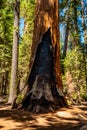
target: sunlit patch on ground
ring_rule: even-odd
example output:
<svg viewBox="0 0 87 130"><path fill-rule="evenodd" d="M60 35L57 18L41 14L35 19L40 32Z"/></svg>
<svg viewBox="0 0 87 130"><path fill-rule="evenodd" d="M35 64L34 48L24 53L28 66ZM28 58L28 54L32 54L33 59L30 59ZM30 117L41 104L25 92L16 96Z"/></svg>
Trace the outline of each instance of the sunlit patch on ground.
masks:
<svg viewBox="0 0 87 130"><path fill-rule="evenodd" d="M41 114L34 114L20 110L11 110L11 108L10 106L2 105L4 106L0 106L0 129L3 130L58 130L56 129L61 130L87 130L86 127L87 129L87 125L86 116L84 120L84 117L85 111L82 110L76 107L73 107L68 109L64 108L60 109L57 111L53 113Z"/></svg>

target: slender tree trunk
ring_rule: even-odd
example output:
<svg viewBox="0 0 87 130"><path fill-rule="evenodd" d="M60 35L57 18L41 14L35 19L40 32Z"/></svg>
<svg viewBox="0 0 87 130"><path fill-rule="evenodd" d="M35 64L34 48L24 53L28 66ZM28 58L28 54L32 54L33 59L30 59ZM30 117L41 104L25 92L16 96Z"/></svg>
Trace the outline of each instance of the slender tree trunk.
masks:
<svg viewBox="0 0 87 130"><path fill-rule="evenodd" d="M5 86L4 93L6 96L8 89L8 79L9 71L6 71L5 74Z"/></svg>
<svg viewBox="0 0 87 130"><path fill-rule="evenodd" d="M69 31L69 27L70 21L69 23L70 15L70 1L68 1L68 9L67 18L66 25L65 36L64 43L63 56L63 60L66 56L68 44L68 39Z"/></svg>
<svg viewBox="0 0 87 130"><path fill-rule="evenodd" d="M16 91L17 87L16 89L17 85L17 76L18 62L18 50L19 36L19 23L20 9L20 0L15 0L14 7L14 27L13 40L13 44L12 59L12 67L11 76L10 87L10 91L8 103L13 103L14 100L16 96Z"/></svg>
<svg viewBox="0 0 87 130"><path fill-rule="evenodd" d="M64 45L62 58L64 60L66 56L68 47L68 40L69 28L69 22L67 20L67 23L65 33ZM62 74L64 74L64 65L62 60Z"/></svg>
<svg viewBox="0 0 87 130"><path fill-rule="evenodd" d="M69 30L69 26L70 12L70 1L68 1L68 12L66 17L66 21L65 32L64 43L63 52L62 59L65 59L67 52L68 46L68 42ZM62 61L62 72L64 75L64 65Z"/></svg>
<svg viewBox="0 0 87 130"><path fill-rule="evenodd" d="M3 72L2 76L2 80L1 89L1 95L4 95L4 90L5 86L4 82L5 84L5 74Z"/></svg>
<svg viewBox="0 0 87 130"><path fill-rule="evenodd" d="M74 0L74 19L75 31L74 44L74 46L78 46L80 42L79 37L79 32L77 20L77 4L78 6L77 0Z"/></svg>
<svg viewBox="0 0 87 130"><path fill-rule="evenodd" d="M30 69L29 73L28 84L29 88L24 99L22 103L22 108L35 112L46 111L52 110L59 107L60 106L65 106L66 104L66 102L63 95L62 89L63 89L61 73L60 57L60 53L59 34L59 28L58 5L58 1L56 0L36 0L36 6L34 20L34 24L33 41L31 51L31 56L29 69Z"/></svg>
<svg viewBox="0 0 87 130"><path fill-rule="evenodd" d="M69 28L69 24L68 26L69 22L67 21L66 29L65 36L64 45L63 54L63 58L67 57L66 56L68 43L68 38Z"/></svg>
<svg viewBox="0 0 87 130"><path fill-rule="evenodd" d="M2 95L6 95L7 93L8 80L6 79L8 79L8 75L7 74L9 73L6 72L2 74Z"/></svg>

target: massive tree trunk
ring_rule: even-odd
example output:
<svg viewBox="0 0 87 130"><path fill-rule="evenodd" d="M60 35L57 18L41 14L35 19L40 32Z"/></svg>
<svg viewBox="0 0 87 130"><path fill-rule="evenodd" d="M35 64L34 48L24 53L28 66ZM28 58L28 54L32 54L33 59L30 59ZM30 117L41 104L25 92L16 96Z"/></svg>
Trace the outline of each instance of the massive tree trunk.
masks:
<svg viewBox="0 0 87 130"><path fill-rule="evenodd" d="M14 100L16 96L17 86L17 72L18 68L17 70L18 64L18 50L19 36L19 24L20 10L20 0L15 0L14 7L14 28L13 39L13 43L12 58L12 69L11 76L10 87L10 91L8 103L13 103Z"/></svg>
<svg viewBox="0 0 87 130"><path fill-rule="evenodd" d="M36 0L36 8L35 12L34 25L33 40L31 53L32 52L31 56L29 69L30 69L29 73L28 84L28 88L29 88L25 97L22 103L22 108L26 109L30 111L36 112L54 110L52 109L56 109L61 106L65 106L67 105L63 95L62 89L63 89L61 74L60 57L60 53L59 36L59 32L58 21L59 23L58 14L58 1L56 0Z"/></svg>

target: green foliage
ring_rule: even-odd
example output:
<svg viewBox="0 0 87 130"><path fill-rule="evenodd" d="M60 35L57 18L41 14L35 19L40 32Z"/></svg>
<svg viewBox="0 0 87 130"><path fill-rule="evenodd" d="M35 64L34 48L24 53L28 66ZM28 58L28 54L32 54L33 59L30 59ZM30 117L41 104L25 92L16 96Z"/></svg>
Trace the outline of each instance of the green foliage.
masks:
<svg viewBox="0 0 87 130"><path fill-rule="evenodd" d="M19 94L16 100L17 105L18 104L22 102L21 101L23 100L23 95Z"/></svg>
<svg viewBox="0 0 87 130"><path fill-rule="evenodd" d="M25 79L29 70L29 62L31 50L32 39L33 33L33 29L34 21L33 23L34 19L34 12L35 0L30 0L27 2L24 0L22 0L21 5L21 17L25 18L24 19L24 28L23 33L24 31L22 38L22 40L19 46L19 75L21 79L21 76L24 80Z"/></svg>
<svg viewBox="0 0 87 130"><path fill-rule="evenodd" d="M85 70L85 65L87 66L85 63L84 58L84 56L83 49L78 47L74 47L76 48L71 51L69 51L65 59L64 60L65 75L63 77L64 86L67 86L64 88L68 90L68 86L72 83L73 83L71 87L73 88L75 86L76 86L75 89L77 89L78 90L74 91L74 93L72 97L74 101L77 97L78 99L78 95L80 94L80 97L82 92L84 94L87 89L86 86L86 77L85 79L86 75ZM68 81L65 81L70 79L66 79L66 75L67 71L68 73L69 71L72 76L72 79L70 83L69 81L68 85L66 82ZM82 95L82 99L83 98L85 98L85 94L84 97ZM79 94L78 93L79 91Z"/></svg>
<svg viewBox="0 0 87 130"><path fill-rule="evenodd" d="M73 48L77 45L80 45L81 43L80 38L81 38L80 34L81 24L82 23L78 22L78 18L76 17L80 17L81 19L81 10L79 9L81 6L81 1L77 0L76 1L74 0L69 1L71 0L63 0L60 5L60 12L63 12L60 14L62 14L60 18L60 22L63 24L61 25L65 27L62 28L64 29L63 34L64 37L62 38L64 42L65 38L65 31L68 25L69 34L68 32L68 47L71 46L69 47ZM60 34L62 32L61 30Z"/></svg>
<svg viewBox="0 0 87 130"><path fill-rule="evenodd" d="M0 76L4 74L2 73L6 73L9 72L8 75L9 75L11 67L11 63L12 51L13 31L13 9L12 11L13 6L11 2L8 0L0 0ZM1 81L0 84L2 84Z"/></svg>
<svg viewBox="0 0 87 130"><path fill-rule="evenodd" d="M80 61L82 58L82 54L80 50L79 51L78 47L77 47L71 51L69 51L66 58L65 59L64 64L66 71L70 71L76 68L78 68L79 70L80 65ZM80 60L79 61L79 59L80 59Z"/></svg>
<svg viewBox="0 0 87 130"><path fill-rule="evenodd" d="M81 95L84 100L87 101L87 94L85 93Z"/></svg>

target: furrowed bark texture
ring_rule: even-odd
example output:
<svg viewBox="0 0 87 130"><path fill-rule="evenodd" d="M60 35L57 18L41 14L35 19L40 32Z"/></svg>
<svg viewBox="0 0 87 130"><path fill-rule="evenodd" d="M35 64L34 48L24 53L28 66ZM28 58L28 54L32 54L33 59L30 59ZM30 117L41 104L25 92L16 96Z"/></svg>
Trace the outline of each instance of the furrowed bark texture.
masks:
<svg viewBox="0 0 87 130"><path fill-rule="evenodd" d="M34 20L34 24L33 41L32 48L31 52L32 52L31 56L29 69L30 69L28 82L29 90L22 103L22 107L25 109L26 109L30 110L34 112L38 112L47 110L51 110L57 108L59 107L57 106L65 106L66 104L66 103L63 96L62 89L61 66L60 68L60 53L59 36L59 32L58 21L59 23L58 14L58 1L56 0L36 0L36 6Z"/></svg>
<svg viewBox="0 0 87 130"><path fill-rule="evenodd" d="M14 7L14 28L13 39L13 43L12 58L12 66L11 75L10 88L10 92L9 96L8 103L11 103L12 104L16 96L17 82L17 77L18 63L18 50L19 36L19 24L20 10L20 0L15 0Z"/></svg>

